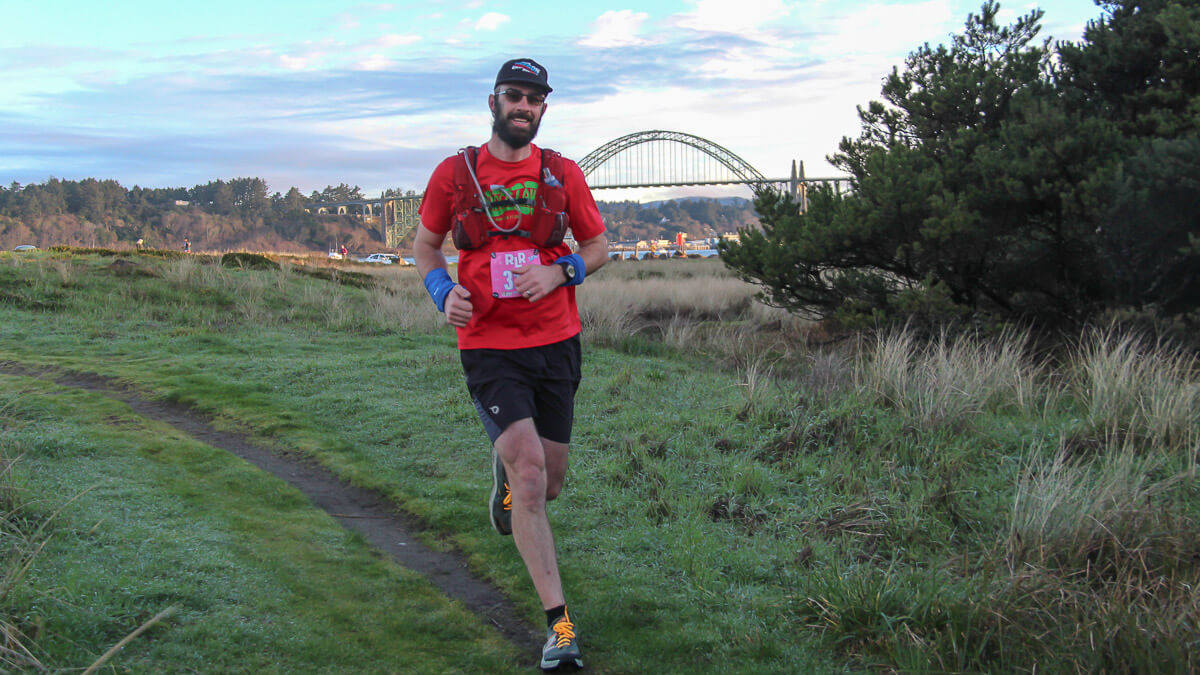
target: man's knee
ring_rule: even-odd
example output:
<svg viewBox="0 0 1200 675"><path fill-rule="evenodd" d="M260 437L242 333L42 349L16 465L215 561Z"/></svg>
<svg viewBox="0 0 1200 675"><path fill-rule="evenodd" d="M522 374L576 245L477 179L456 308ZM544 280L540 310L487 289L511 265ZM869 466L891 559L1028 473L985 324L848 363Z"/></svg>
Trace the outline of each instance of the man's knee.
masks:
<svg viewBox="0 0 1200 675"><path fill-rule="evenodd" d="M521 420L508 427L496 441L496 447L506 465L510 488L513 492L515 498L528 502L528 493L539 492L544 498L546 481L546 473L545 456L535 429L530 420Z"/></svg>
<svg viewBox="0 0 1200 675"><path fill-rule="evenodd" d="M508 463L515 464L522 461L534 453L541 454L540 441L536 429L531 418L523 418L508 425L496 439L494 443L497 450Z"/></svg>
<svg viewBox="0 0 1200 675"><path fill-rule="evenodd" d="M513 508L532 512L544 511L547 498L547 490L546 473L543 465L531 462L514 466L509 474L509 485L513 498Z"/></svg>
<svg viewBox="0 0 1200 675"><path fill-rule="evenodd" d="M569 444L543 439L542 443L544 448L547 473L546 501L554 500L560 493L564 483L567 466L567 460Z"/></svg>

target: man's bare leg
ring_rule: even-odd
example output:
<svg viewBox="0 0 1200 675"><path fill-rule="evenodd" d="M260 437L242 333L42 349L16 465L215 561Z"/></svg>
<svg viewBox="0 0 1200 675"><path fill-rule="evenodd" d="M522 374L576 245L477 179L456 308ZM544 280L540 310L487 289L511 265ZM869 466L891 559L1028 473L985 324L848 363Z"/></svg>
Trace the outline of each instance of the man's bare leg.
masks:
<svg viewBox="0 0 1200 675"><path fill-rule="evenodd" d="M566 467L567 445L539 438L533 420L526 418L513 423L496 440L495 447L504 464L513 501L512 524L514 542L526 566L545 610L565 604L557 562L554 540L546 512L546 501L556 497L561 488Z"/></svg>

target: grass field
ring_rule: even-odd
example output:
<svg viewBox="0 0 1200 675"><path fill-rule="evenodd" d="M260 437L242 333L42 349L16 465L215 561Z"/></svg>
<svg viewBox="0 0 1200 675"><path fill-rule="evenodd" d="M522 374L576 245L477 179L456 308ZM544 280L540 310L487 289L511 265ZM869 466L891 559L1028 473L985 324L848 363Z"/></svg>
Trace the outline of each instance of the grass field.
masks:
<svg viewBox="0 0 1200 675"><path fill-rule="evenodd" d="M753 291L712 259L612 263L580 288L586 363L566 488L551 508L568 597L592 672L1190 672L1200 667L1200 497L1195 476L1200 436L1200 381L1195 357L1129 335L1089 330L1072 346L1042 355L1021 334L920 340L904 331L823 343L817 327L752 302ZM285 483L106 397L26 375L0 374L2 669L241 672L504 672L528 670L535 660L421 577L384 558ZM373 489L429 525L425 544L464 551L473 572L499 586L536 627L542 614L510 539L493 534L484 509L491 475L485 437L465 396L452 331L440 322L412 268L316 270L294 263L260 269L252 256L226 266L202 256L112 255L51 251L0 255L0 363L114 377L144 397L178 402L279 452L313 459L354 484Z"/></svg>

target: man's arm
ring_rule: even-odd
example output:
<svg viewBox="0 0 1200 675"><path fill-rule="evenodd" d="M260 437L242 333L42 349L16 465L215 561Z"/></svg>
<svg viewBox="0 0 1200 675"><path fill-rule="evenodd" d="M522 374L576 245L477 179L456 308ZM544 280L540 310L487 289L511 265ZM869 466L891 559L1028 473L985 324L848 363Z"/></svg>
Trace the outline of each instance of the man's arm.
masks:
<svg viewBox="0 0 1200 675"><path fill-rule="evenodd" d="M531 302L539 301L567 282L567 278L561 266L554 264L542 265L538 264L521 267L515 270L516 276L514 283L516 289ZM602 234L578 243L576 254L583 260L585 272L588 276L608 262L608 244L606 236Z"/></svg>
<svg viewBox="0 0 1200 675"><path fill-rule="evenodd" d="M434 233L423 225L419 223L413 246L414 259L420 275L423 279L431 271L436 268L446 269L449 265L441 249L446 235Z"/></svg>
<svg viewBox="0 0 1200 675"><path fill-rule="evenodd" d="M578 248L576 252L584 261L587 275L591 275L609 261L609 247L606 235L602 234L592 238L578 242Z"/></svg>
<svg viewBox="0 0 1200 675"><path fill-rule="evenodd" d="M437 289L438 283L431 283L430 273L435 272L435 279L449 279L447 270L448 264L441 249L446 233L438 234L419 224L413 246L413 252L418 271L437 304L439 293ZM471 294L461 285L455 284L447 292L441 295L447 322L457 327L465 327L471 318L473 308L469 299Z"/></svg>

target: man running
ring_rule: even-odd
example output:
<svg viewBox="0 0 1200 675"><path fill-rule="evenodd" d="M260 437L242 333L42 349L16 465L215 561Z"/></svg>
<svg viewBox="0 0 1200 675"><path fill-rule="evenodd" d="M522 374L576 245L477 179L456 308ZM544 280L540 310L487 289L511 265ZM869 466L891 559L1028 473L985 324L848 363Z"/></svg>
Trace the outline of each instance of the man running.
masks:
<svg viewBox="0 0 1200 675"><path fill-rule="evenodd" d="M501 67L488 101L493 117L492 135L484 147L469 147L444 160L433 172L420 207L421 221L414 244L414 259L436 306L457 329L458 345L469 392L492 444L493 485L489 508L492 524L499 533L512 535L546 613L549 632L540 663L542 670L583 665L574 625L567 611L546 504L560 493L566 471L575 394L581 375L580 323L574 289L609 260L604 224L579 167L557 153L532 144L547 106L546 98L551 92L546 69L531 58L509 60ZM458 284L451 280L441 248L448 233L459 250ZM579 243L575 254L562 238L568 229Z"/></svg>

